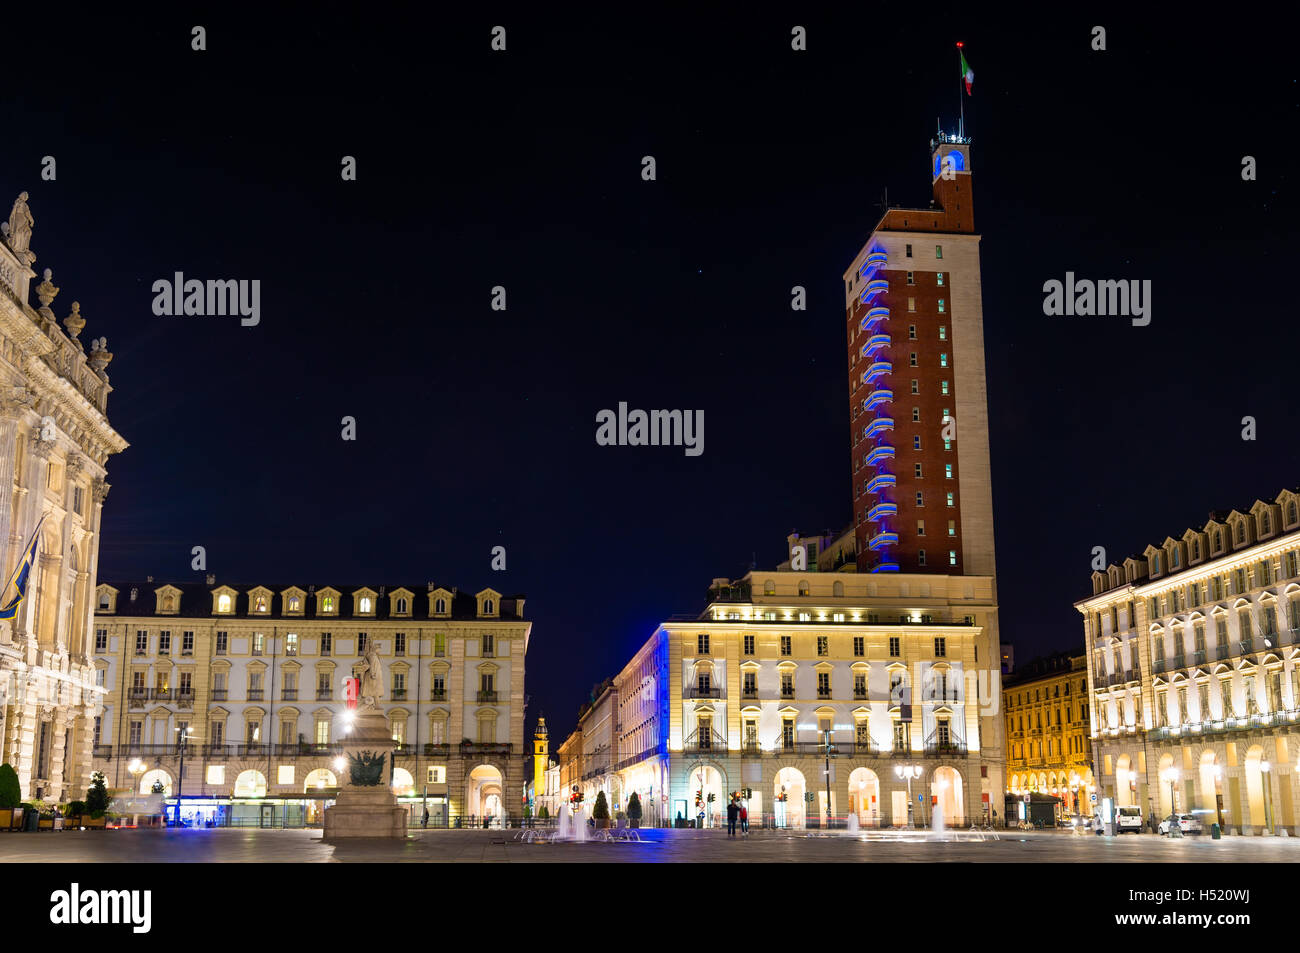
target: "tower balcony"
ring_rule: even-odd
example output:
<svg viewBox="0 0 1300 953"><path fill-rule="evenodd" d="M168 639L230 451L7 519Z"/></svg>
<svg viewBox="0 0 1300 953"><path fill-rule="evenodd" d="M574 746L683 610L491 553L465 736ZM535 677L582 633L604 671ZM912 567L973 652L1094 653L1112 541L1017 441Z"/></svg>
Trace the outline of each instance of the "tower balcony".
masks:
<svg viewBox="0 0 1300 953"><path fill-rule="evenodd" d="M897 482L897 478L895 474L881 473L872 479L867 485L866 492L870 494L877 494L883 490L895 487Z"/></svg>
<svg viewBox="0 0 1300 953"><path fill-rule="evenodd" d="M865 284L860 296L860 302L866 304L877 296L888 291L888 281L884 279L873 279Z"/></svg>
<svg viewBox="0 0 1300 953"><path fill-rule="evenodd" d="M867 312L860 324L860 330L865 331L870 331L889 318L889 309L884 307L874 307Z"/></svg>
<svg viewBox="0 0 1300 953"><path fill-rule="evenodd" d="M870 357L880 350L890 347L892 342L890 336L886 334L876 334L869 338L860 350L860 357Z"/></svg>
<svg viewBox="0 0 1300 953"><path fill-rule="evenodd" d="M898 533L890 531L882 531L871 538L869 545L870 550L878 550L898 544L899 539Z"/></svg>
<svg viewBox="0 0 1300 953"><path fill-rule="evenodd" d="M888 262L888 257L886 251L873 251L867 255L859 269L860 276L865 277L869 274L885 266Z"/></svg>
<svg viewBox="0 0 1300 953"><path fill-rule="evenodd" d="M887 558L881 558L883 559L870 569L871 573L888 572L898 572L900 568L897 562Z"/></svg>
<svg viewBox="0 0 1300 953"><path fill-rule="evenodd" d="M863 374L862 379L862 383L872 383L878 379L892 374L893 367L892 362L886 361L879 361L870 365Z"/></svg>
<svg viewBox="0 0 1300 953"><path fill-rule="evenodd" d="M896 502L880 502L871 508L867 515L868 521L877 522L897 515L898 510Z"/></svg>
<svg viewBox="0 0 1300 953"><path fill-rule="evenodd" d="M868 439L873 438L884 432L894 429L894 422L893 418L887 417L878 417L869 424L864 430L863 436Z"/></svg>
<svg viewBox="0 0 1300 953"><path fill-rule="evenodd" d="M883 461L894 458L895 454L895 448L888 445L881 445L872 449L865 459L866 466L877 466Z"/></svg>
<svg viewBox="0 0 1300 953"><path fill-rule="evenodd" d="M872 391L864 402L864 410L868 411L872 411L885 404L893 402L893 392L889 389L877 389Z"/></svg>

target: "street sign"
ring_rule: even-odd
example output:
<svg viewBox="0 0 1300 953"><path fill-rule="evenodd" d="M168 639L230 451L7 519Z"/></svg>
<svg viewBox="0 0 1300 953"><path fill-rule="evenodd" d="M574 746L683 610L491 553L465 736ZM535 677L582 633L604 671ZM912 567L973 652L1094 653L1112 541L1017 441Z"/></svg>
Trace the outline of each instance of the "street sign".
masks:
<svg viewBox="0 0 1300 953"><path fill-rule="evenodd" d="M1090 797L1092 803L1097 803L1098 797L1096 793L1092 793Z"/></svg>

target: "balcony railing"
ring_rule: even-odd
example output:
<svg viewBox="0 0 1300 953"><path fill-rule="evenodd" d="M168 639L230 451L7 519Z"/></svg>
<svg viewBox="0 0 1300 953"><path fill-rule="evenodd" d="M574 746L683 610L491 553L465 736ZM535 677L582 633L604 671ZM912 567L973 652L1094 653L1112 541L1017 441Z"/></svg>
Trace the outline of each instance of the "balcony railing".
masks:
<svg viewBox="0 0 1300 953"><path fill-rule="evenodd" d="M728 739L713 728L701 733L698 729L688 736L683 746L685 751L726 751L728 747Z"/></svg>
<svg viewBox="0 0 1300 953"><path fill-rule="evenodd" d="M97 759L108 760L112 758L112 745L93 745L92 756Z"/></svg>
<svg viewBox="0 0 1300 953"><path fill-rule="evenodd" d="M298 700L298 693L297 689L282 689L282 701L294 701Z"/></svg>
<svg viewBox="0 0 1300 953"><path fill-rule="evenodd" d="M447 757L450 751L450 745L443 743L425 743L423 747L424 756L429 757Z"/></svg>
<svg viewBox="0 0 1300 953"><path fill-rule="evenodd" d="M431 693L431 701L439 702L447 700L447 693L445 689L443 690L433 690Z"/></svg>
<svg viewBox="0 0 1300 953"><path fill-rule="evenodd" d="M1182 654L1178 654L1173 657L1172 668L1176 670L1181 669L1186 667L1185 656Z"/></svg>
<svg viewBox="0 0 1300 953"><path fill-rule="evenodd" d="M1229 658L1231 651L1230 646L1224 644L1216 646L1216 660L1225 660Z"/></svg>
<svg viewBox="0 0 1300 953"><path fill-rule="evenodd" d="M212 701L224 701L228 700L228 689L220 688L222 689L213 689L211 695Z"/></svg>
<svg viewBox="0 0 1300 953"><path fill-rule="evenodd" d="M689 699L718 699L722 698L722 691L720 686L713 686L703 687L696 684L686 685L683 693L683 697Z"/></svg>
<svg viewBox="0 0 1300 953"><path fill-rule="evenodd" d="M1255 638L1250 638L1239 640L1238 645L1240 654L1247 654L1255 651Z"/></svg>
<svg viewBox="0 0 1300 953"><path fill-rule="evenodd" d="M926 695L927 700L936 701L947 701L956 702L960 700L958 690L954 688L945 690L931 689Z"/></svg>
<svg viewBox="0 0 1300 953"><path fill-rule="evenodd" d="M405 700L407 695L406 690L404 689L392 689L391 696L392 700L397 701Z"/></svg>
<svg viewBox="0 0 1300 953"><path fill-rule="evenodd" d="M477 703L498 703L498 693L495 691L477 691Z"/></svg>
<svg viewBox="0 0 1300 953"><path fill-rule="evenodd" d="M193 691L181 691L177 693L176 704L182 708L192 708L194 701L194 695Z"/></svg>
<svg viewBox="0 0 1300 953"><path fill-rule="evenodd" d="M758 692L756 688L750 688L748 689L742 689L742 700L752 700L758 698Z"/></svg>
<svg viewBox="0 0 1300 953"><path fill-rule="evenodd" d="M253 689L249 688L247 692L246 700L251 701L261 701L264 697L264 689Z"/></svg>
<svg viewBox="0 0 1300 953"><path fill-rule="evenodd" d="M316 693L316 701L325 701L332 700L332 689L318 689Z"/></svg>
<svg viewBox="0 0 1300 953"><path fill-rule="evenodd" d="M467 745L462 743L458 749L463 756L486 755L510 755L514 749L511 743L471 743Z"/></svg>
<svg viewBox="0 0 1300 953"><path fill-rule="evenodd" d="M964 742L952 740L945 742L937 741L928 742L925 747L926 756L966 756L968 752Z"/></svg>
<svg viewBox="0 0 1300 953"><path fill-rule="evenodd" d="M1166 659L1164 657L1153 659L1152 668L1153 673L1162 673L1166 671Z"/></svg>

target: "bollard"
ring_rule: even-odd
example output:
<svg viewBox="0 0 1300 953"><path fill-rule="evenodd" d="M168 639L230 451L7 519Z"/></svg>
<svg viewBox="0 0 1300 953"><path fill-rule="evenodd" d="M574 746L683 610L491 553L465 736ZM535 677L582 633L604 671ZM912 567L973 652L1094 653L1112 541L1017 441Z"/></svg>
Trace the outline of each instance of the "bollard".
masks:
<svg viewBox="0 0 1300 953"><path fill-rule="evenodd" d="M1221 830L1219 825L1217 822L1212 824L1211 830L1212 834L1212 839L1216 840L1221 839Z"/></svg>

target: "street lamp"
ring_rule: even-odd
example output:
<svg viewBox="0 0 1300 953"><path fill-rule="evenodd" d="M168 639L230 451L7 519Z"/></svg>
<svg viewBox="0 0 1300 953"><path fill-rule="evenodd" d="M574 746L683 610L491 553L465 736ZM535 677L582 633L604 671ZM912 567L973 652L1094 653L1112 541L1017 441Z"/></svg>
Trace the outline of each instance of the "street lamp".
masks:
<svg viewBox="0 0 1300 953"><path fill-rule="evenodd" d="M1262 776L1264 791L1265 823L1265 833L1271 835L1273 832L1271 821L1271 782L1270 777L1271 765L1267 760L1263 760L1260 765Z"/></svg>
<svg viewBox="0 0 1300 953"><path fill-rule="evenodd" d="M176 792L177 796L177 812L176 816L177 826L181 827L181 798L183 785L185 748L194 733L192 726L186 725L184 729L177 727L173 731L178 735L179 767Z"/></svg>
<svg viewBox="0 0 1300 953"><path fill-rule="evenodd" d="M1220 832L1224 830L1223 815L1223 797L1221 787L1223 775L1222 767L1215 765L1215 772L1216 800L1216 808L1218 824Z"/></svg>
<svg viewBox="0 0 1300 953"><path fill-rule="evenodd" d="M1164 772L1163 777L1169 783L1171 792L1170 835L1176 837L1181 835L1181 829L1178 823L1176 815L1176 794L1175 785L1180 773L1178 769L1171 767Z"/></svg>
<svg viewBox="0 0 1300 953"><path fill-rule="evenodd" d="M919 779L923 771L922 766L914 764L895 765L896 775L900 778L905 778L907 782L908 798L908 828L915 828L911 785L913 778Z"/></svg>

